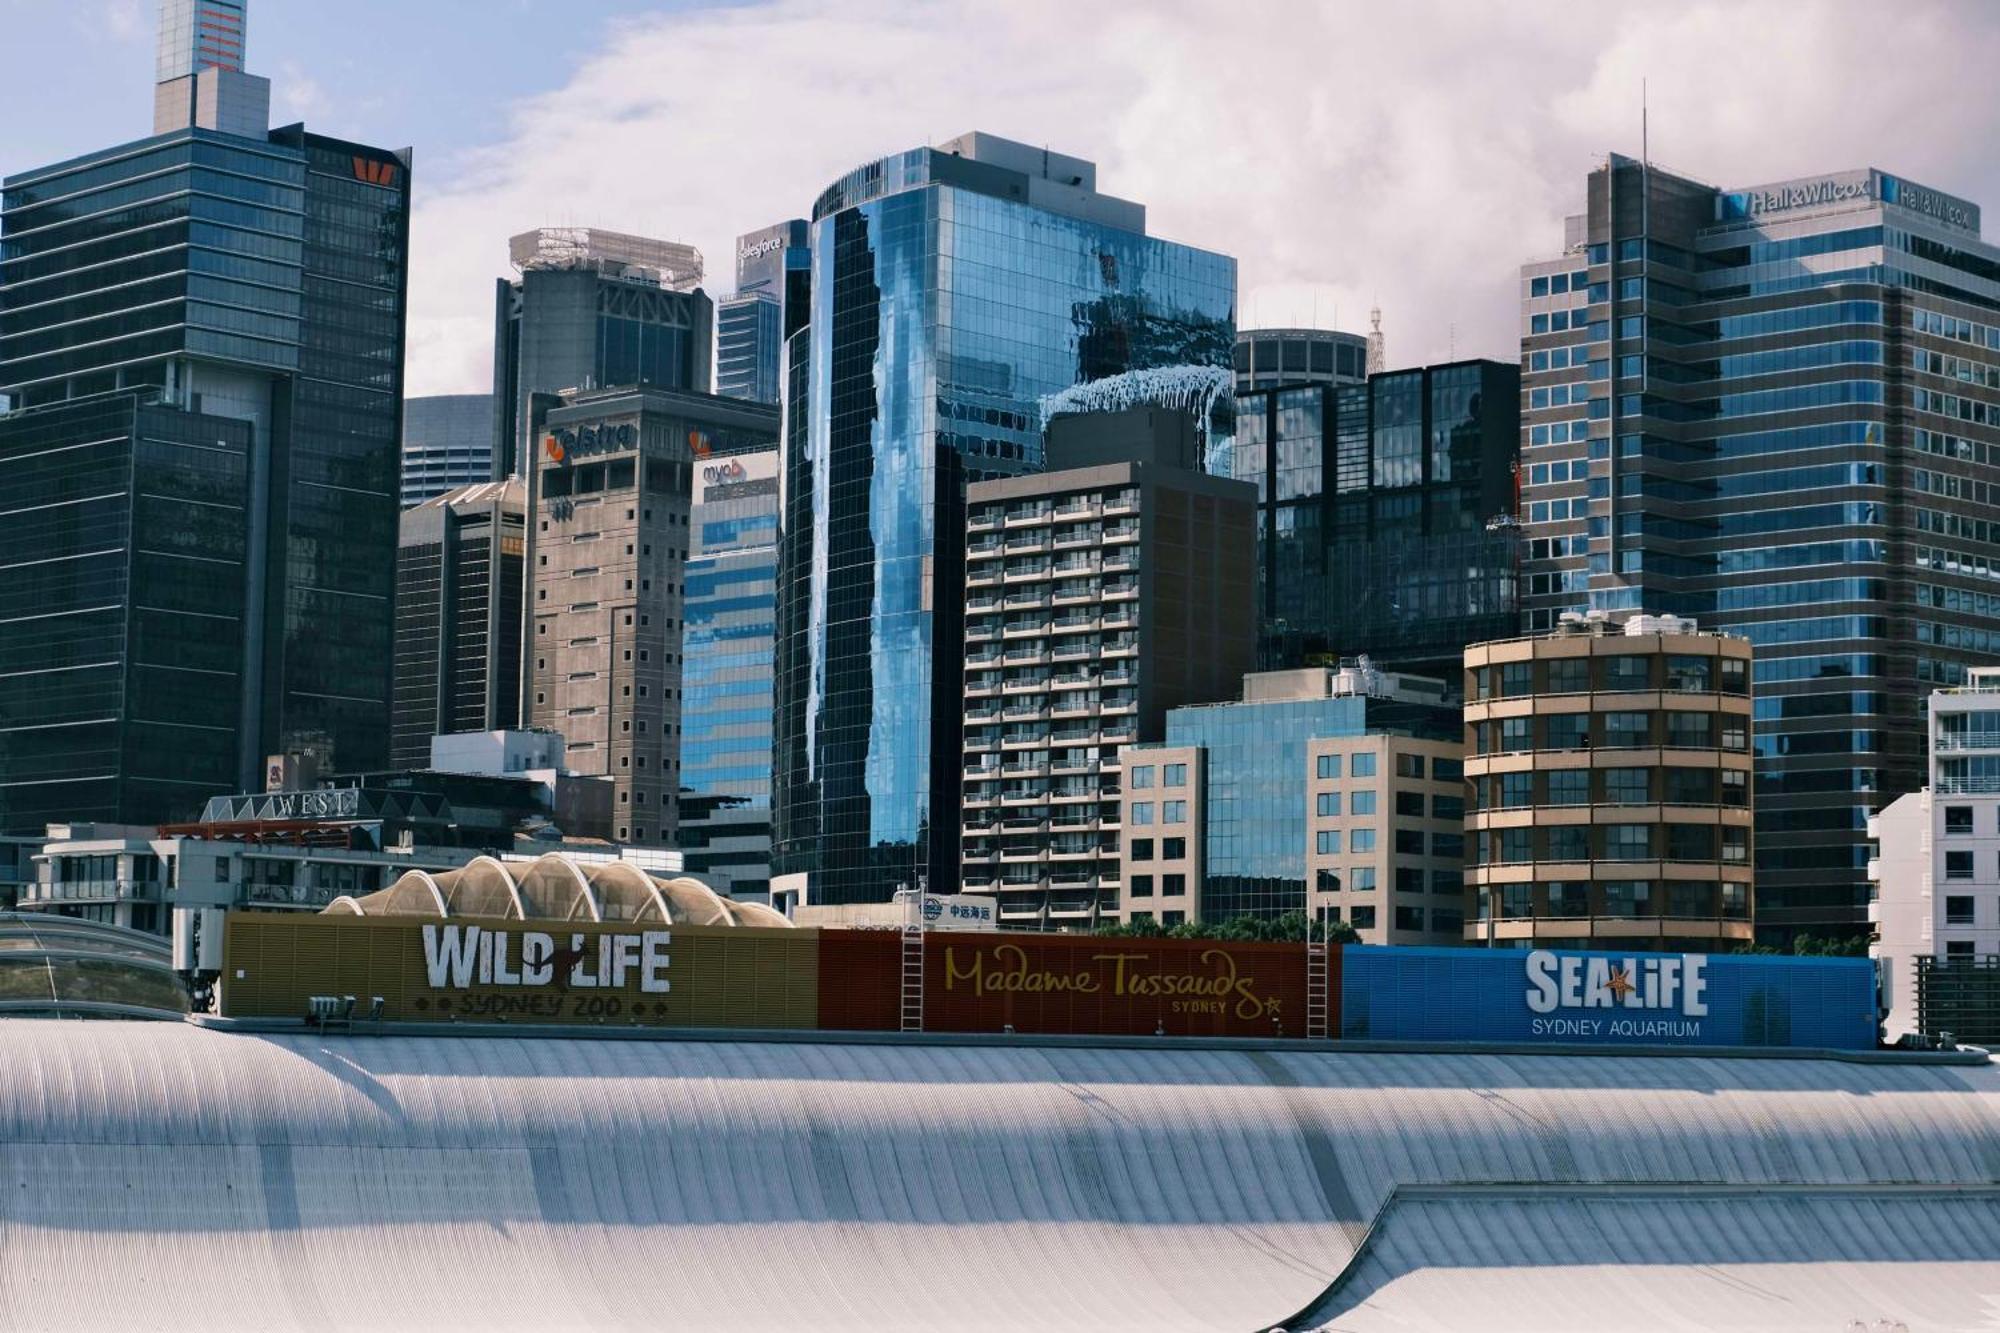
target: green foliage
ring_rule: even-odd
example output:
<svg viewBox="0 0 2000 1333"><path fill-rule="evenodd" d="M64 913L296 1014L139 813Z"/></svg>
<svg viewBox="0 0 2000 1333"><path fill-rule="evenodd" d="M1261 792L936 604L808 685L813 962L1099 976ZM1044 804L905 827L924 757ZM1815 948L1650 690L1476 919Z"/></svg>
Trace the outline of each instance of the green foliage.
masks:
<svg viewBox="0 0 2000 1333"><path fill-rule="evenodd" d="M1871 940L1867 935L1845 936L1816 936L1806 932L1795 937L1789 951L1766 945L1744 945L1733 951L1738 953L1771 956L1833 957L1866 957Z"/></svg>
<svg viewBox="0 0 2000 1333"><path fill-rule="evenodd" d="M1149 918L1127 924L1107 923L1098 925L1094 933L1101 936L1127 938L1156 938L1242 942L1255 941L1302 942L1307 938L1308 919L1303 912L1293 912L1273 918L1238 917L1219 922L1187 922L1168 928ZM1346 921L1327 924L1325 935L1327 942L1337 944L1359 943L1358 935Z"/></svg>

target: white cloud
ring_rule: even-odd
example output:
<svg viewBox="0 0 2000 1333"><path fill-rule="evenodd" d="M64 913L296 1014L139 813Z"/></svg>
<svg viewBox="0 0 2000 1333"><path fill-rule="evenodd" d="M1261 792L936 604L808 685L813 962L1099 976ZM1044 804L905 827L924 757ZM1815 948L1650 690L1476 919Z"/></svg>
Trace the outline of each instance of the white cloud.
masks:
<svg viewBox="0 0 2000 1333"><path fill-rule="evenodd" d="M1580 210L1583 174L1608 150L1638 153L1640 80L1649 81L1654 159L1716 183L1747 183L1852 166L1882 165L1951 192L2000 203L2000 159L1976 128L2000 109L1990 71L2000 50L2000 15L1971 3L1897 7L1894 17L1863 1L1688 4L1260 4L945 0L919 7L878 0L781 0L621 23L561 90L514 104L496 141L433 181L419 165L413 260L410 393L481 390L490 380L491 279L504 272L505 236L542 223L590 224L695 242L709 259L711 292L727 291L735 235L807 211L823 186L866 160L976 127L1096 160L1104 190L1146 203L1153 232L1238 257L1241 323L1318 320L1362 331L1370 304L1382 305L1392 364L1515 352L1517 265L1560 250L1563 214Z"/></svg>
<svg viewBox="0 0 2000 1333"><path fill-rule="evenodd" d="M278 118L280 123L299 121L321 122L329 118L332 103L323 86L309 75L303 65L293 59L280 63L278 76L272 80L272 88L282 114Z"/></svg>

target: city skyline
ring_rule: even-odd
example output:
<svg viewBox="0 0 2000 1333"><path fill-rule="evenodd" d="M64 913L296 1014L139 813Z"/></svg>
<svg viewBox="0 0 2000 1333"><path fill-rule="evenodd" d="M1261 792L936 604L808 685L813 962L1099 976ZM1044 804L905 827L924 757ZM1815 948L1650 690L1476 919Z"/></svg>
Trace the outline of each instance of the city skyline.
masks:
<svg viewBox="0 0 2000 1333"><path fill-rule="evenodd" d="M487 385L490 280L506 273L505 236L544 222L602 226L698 244L710 263L712 296L727 293L733 238L808 208L815 185L887 152L975 128L1090 155L1129 196L1148 200L1156 234L1241 258L1240 326L1317 324L1361 332L1380 301L1392 367L1514 353L1512 279L1521 258L1573 211L1573 180L1607 151L1640 151L1640 81L1649 82L1652 157L1728 186L1875 164L1969 199L2000 197L2000 153L1970 137L1904 137L1902 111L1940 84L1964 88L1958 104L2000 101L1975 75L2000 53L2000 21L1969 5L1937 4L1898 17L1899 62L1883 66L1855 6L1822 5L1827 22L1802 23L1797 5L1612 7L1596 36L1577 33L1568 7L1510 7L1504 15L1409 6L1359 29L1348 10L1275 7L1232 16L1228 43L1193 9L1103 7L1065 18L1073 36L1051 47L1052 15L1021 5L1002 15L971 6L926 7L919 23L888 7L788 3L710 8L597 0L579 6L435 4L411 14L362 0L335 17L299 5L256 10L251 39L273 87L273 123L305 118L360 139L415 143L421 157L414 216L408 393L478 392ZM141 129L154 28L150 6L129 0L62 8L6 0L0 20L50 55L49 81L102 83L104 103L48 118L27 83L0 92L16 168L68 158ZM1005 77L970 87L946 47L969 39ZM672 78L687 59L764 72L732 85ZM400 41L357 43L350 34L394 24ZM1812 77L1774 78L1772 50ZM858 106L848 90L862 85L895 90ZM823 60L836 43L846 53L837 71Z"/></svg>

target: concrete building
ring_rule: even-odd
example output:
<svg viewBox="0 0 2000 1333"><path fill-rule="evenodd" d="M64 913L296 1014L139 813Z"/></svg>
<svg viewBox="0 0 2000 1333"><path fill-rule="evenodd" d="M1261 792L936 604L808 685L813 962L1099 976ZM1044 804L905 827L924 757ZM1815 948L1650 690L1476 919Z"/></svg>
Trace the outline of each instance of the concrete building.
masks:
<svg viewBox="0 0 2000 1333"><path fill-rule="evenodd" d="M779 450L711 457L694 470L689 554L686 571L679 841L688 869L721 892L742 897L769 896L771 849L771 784L775 653Z"/></svg>
<svg viewBox="0 0 2000 1333"><path fill-rule="evenodd" d="M1933 691L1928 700L1929 780L1923 789L1898 797L1869 820L1868 832L1877 850L1868 865L1871 893L1868 916L1877 933L1869 954L1887 963L1889 1011L1886 1023L1889 1038L1920 1031L1920 972L1939 963L1966 962L2000 955L2000 668L1972 668L1965 685Z"/></svg>
<svg viewBox="0 0 2000 1333"><path fill-rule="evenodd" d="M1923 696L2000 651L1991 506L2000 473L2000 248L1981 239L1979 206L1876 169L1841 171L1742 189L1719 188L1617 155L1592 172L1560 254L1521 269L1526 630L1551 630L1562 611L1676 614L1757 644L1758 927L1777 943L1797 932L1856 936L1866 931L1866 817L1892 795L1923 784Z"/></svg>
<svg viewBox="0 0 2000 1333"><path fill-rule="evenodd" d="M1620 630L1604 619L1576 619L1550 635L1472 645L1465 650L1465 771L1469 782L1466 940L1501 947L1723 949L1752 939L1751 643L1668 617L1635 617Z"/></svg>
<svg viewBox="0 0 2000 1333"><path fill-rule="evenodd" d="M615 780L615 839L640 846L673 847L679 819L685 584L690 547L691 473L700 458L773 447L780 429L777 409L738 400L640 387L566 395L563 406L548 411L538 453L530 541L533 628L527 720L534 726L562 732L568 744L568 770Z"/></svg>
<svg viewBox="0 0 2000 1333"><path fill-rule="evenodd" d="M442 494L402 513L398 550L394 679L390 765L421 768L430 757L432 737L449 733L503 730L519 724L524 636L526 485L520 478L485 481Z"/></svg>
<svg viewBox="0 0 2000 1333"><path fill-rule="evenodd" d="M812 317L787 365L805 390L788 413L802 427L785 460L774 804L774 890L813 903L886 900L900 883L956 884L960 844L963 501L965 484L1042 471L1043 397L1136 370L1192 367L1226 387L1234 336L1235 264L1230 258L1147 236L1143 206L1099 192L1092 162L974 132L862 165L822 191L812 211Z"/></svg>
<svg viewBox="0 0 2000 1333"><path fill-rule="evenodd" d="M739 237L736 246L736 293L716 303L717 342L714 391L719 395L775 404L783 401L784 342L805 326L810 311L811 261L808 224L799 218Z"/></svg>
<svg viewBox="0 0 2000 1333"><path fill-rule="evenodd" d="M1319 755L1346 752L1326 741L1357 742L1359 753L1379 754L1371 738L1394 735L1408 740L1407 752L1450 756L1458 742L1460 718L1442 681L1382 672L1365 661L1342 666L1250 674L1243 679L1242 701L1174 709L1166 715L1165 741L1126 750L1120 810L1123 849L1120 917L1147 915L1161 924L1263 917L1392 901L1392 896L1344 886L1363 882L1365 868L1432 867L1434 844L1387 862L1353 858L1356 832L1366 832L1361 852L1373 854L1399 846L1379 803L1391 785L1369 783L1360 823L1353 820L1354 801L1347 799L1338 818L1318 794L1336 789ZM1404 822L1428 835L1436 818L1434 812ZM1317 885L1321 869L1341 879L1343 887ZM1331 838L1318 838L1337 827L1343 834L1338 854ZM1428 795L1430 777L1406 785Z"/></svg>
<svg viewBox="0 0 2000 1333"><path fill-rule="evenodd" d="M1366 945L1455 945L1463 942L1465 860L1463 742L1379 731L1360 736L1314 738L1307 743L1307 911L1313 920L1346 921Z"/></svg>
<svg viewBox="0 0 2000 1333"><path fill-rule="evenodd" d="M176 0L163 7L153 136L9 176L0 188L0 395L15 411L0 428L0 567L11 571L0 610L0 718L35 717L37 730L0 750L0 829L27 831L60 817L136 822L192 816L206 796L254 784L265 755L312 748L356 769L386 764L411 155L308 133L302 125L269 129L264 82L241 72L244 5ZM48 115L60 117L63 89L49 89Z"/></svg>
<svg viewBox="0 0 2000 1333"><path fill-rule="evenodd" d="M961 882L967 892L999 894L1003 919L1071 923L1118 911L1120 754L1129 743L1162 740L1168 709L1232 696L1251 660L1254 637L1252 549L1255 494L1248 485L1200 473L1198 431L1186 412L1146 405L1121 412L1061 417L1050 424L1046 448L1050 472L974 483L968 488Z"/></svg>
<svg viewBox="0 0 2000 1333"><path fill-rule="evenodd" d="M494 467L494 404L492 394L457 394L410 398L404 402L401 501L405 509L457 488L506 477Z"/></svg>
<svg viewBox="0 0 2000 1333"><path fill-rule="evenodd" d="M1239 329L1232 354L1237 394L1289 385L1312 383L1362 383L1367 378L1367 339L1360 335L1331 330L1291 328Z"/></svg>

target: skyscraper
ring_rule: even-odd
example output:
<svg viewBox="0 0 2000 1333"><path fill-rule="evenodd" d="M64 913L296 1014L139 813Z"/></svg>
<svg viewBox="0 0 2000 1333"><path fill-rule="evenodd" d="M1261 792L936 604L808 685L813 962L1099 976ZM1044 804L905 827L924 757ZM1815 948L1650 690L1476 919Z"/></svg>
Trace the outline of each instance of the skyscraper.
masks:
<svg viewBox="0 0 2000 1333"><path fill-rule="evenodd" d="M525 482L513 477L503 482L481 482L444 493L402 513L398 556L391 764L398 769L427 767L434 735L513 729L520 719L525 533Z"/></svg>
<svg viewBox="0 0 2000 1333"><path fill-rule="evenodd" d="M1134 369L1194 365L1227 375L1234 338L1234 260L1147 237L1142 206L1097 193L1093 163L977 133L866 164L824 190L812 211L812 307L804 399L788 405L805 430L785 459L775 784L774 891L828 903L886 899L899 884L955 882L957 858L964 483L1039 470L1043 395Z"/></svg>
<svg viewBox="0 0 2000 1333"><path fill-rule="evenodd" d="M1889 796L1923 784L1921 693L2000 653L2000 607L1990 505L2000 488L2000 249L1981 240L1977 206L1872 168L1726 191L1616 155L1587 178L1587 210L1569 221L1563 254L1522 269L1527 629L1551 629L1562 611L1676 613L1756 644L1757 916L1760 935L1865 932L1867 815Z"/></svg>
<svg viewBox="0 0 2000 1333"><path fill-rule="evenodd" d="M407 508L458 488L497 478L493 462L493 397L489 394L457 394L409 398L404 403L403 422L401 503Z"/></svg>
<svg viewBox="0 0 2000 1333"><path fill-rule="evenodd" d="M237 636L236 714L224 723L204 704L202 727L224 727L237 756L230 787L253 783L266 753L311 749L339 768L364 771L386 765L410 155L309 134L299 125L268 132L255 111L259 81L220 60L240 61L241 5L194 4L190 29L170 2L163 21L154 136L7 178L0 202L0 388L15 409L70 404L119 393L151 406L248 423L247 453L237 462L218 457L207 480L191 454L171 466L192 495L244 469L241 592L200 637ZM93 615L113 605L142 633L156 610L211 605L230 586L177 565L158 587L104 572L108 551L131 539L199 554L194 527L133 535L129 515L63 503L34 521L0 522L1 563L55 557L70 588L93 587L88 614L40 622L43 660L105 661ZM92 747L89 780L104 790L137 791L125 775L156 764L130 745L177 745L171 734L136 732L127 697L44 705L44 714L125 730L127 749ZM18 496L50 459L96 438L81 436L11 460L0 493ZM221 683L156 652L154 684L175 670L183 696L212 698ZM208 426L133 422L127 408L124 431L183 439L217 436ZM38 761L26 761L9 781L33 785ZM155 808L142 800L117 818L149 819Z"/></svg>
<svg viewBox="0 0 2000 1333"><path fill-rule="evenodd" d="M737 242L737 278L735 295L717 302L716 392L721 395L775 404L781 402L784 341L804 326L810 311L810 253L807 222L796 219L740 237Z"/></svg>
<svg viewBox="0 0 2000 1333"><path fill-rule="evenodd" d="M1360 383L1367 377L1368 341L1362 336L1331 330L1285 328L1244 329L1238 333L1233 353L1236 391L1240 394L1253 390L1308 383Z"/></svg>

